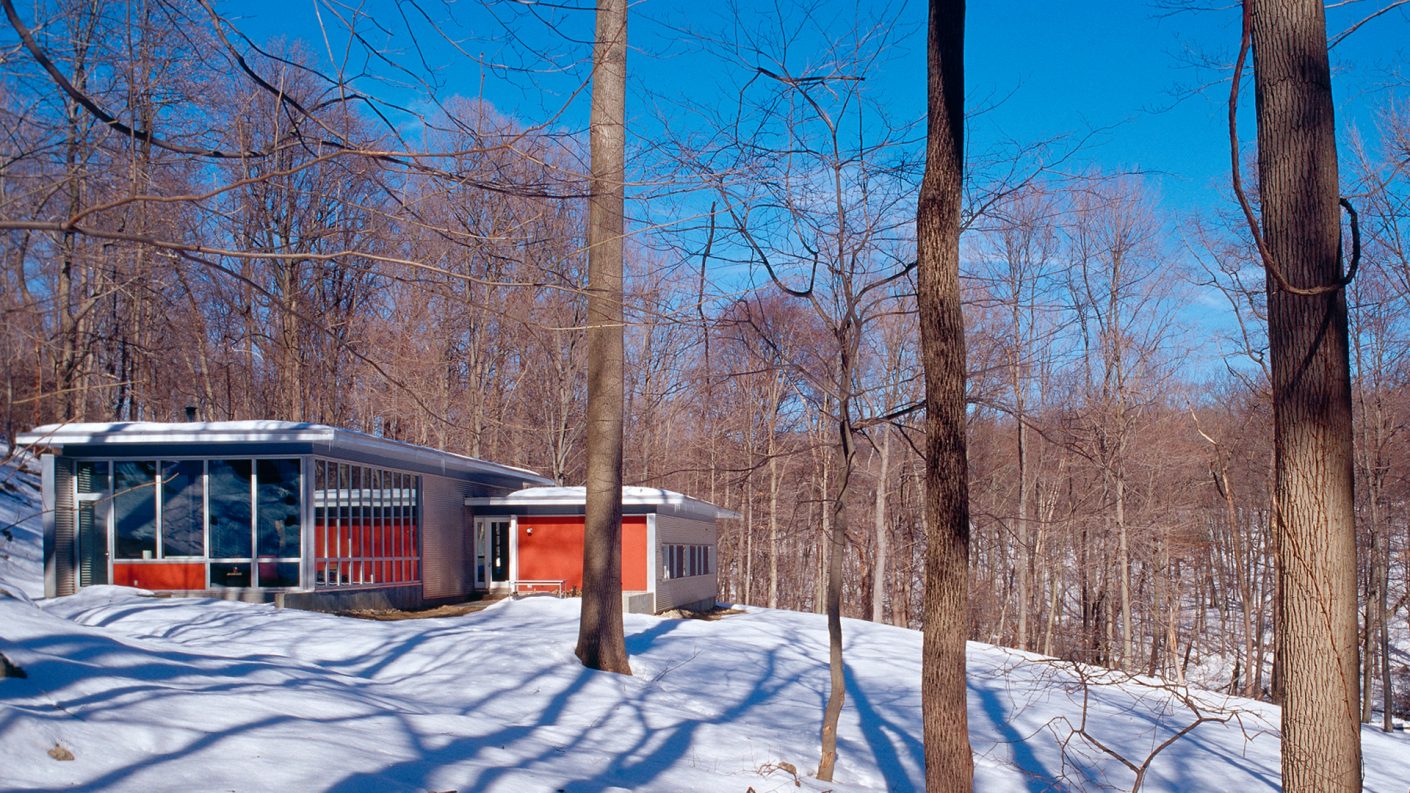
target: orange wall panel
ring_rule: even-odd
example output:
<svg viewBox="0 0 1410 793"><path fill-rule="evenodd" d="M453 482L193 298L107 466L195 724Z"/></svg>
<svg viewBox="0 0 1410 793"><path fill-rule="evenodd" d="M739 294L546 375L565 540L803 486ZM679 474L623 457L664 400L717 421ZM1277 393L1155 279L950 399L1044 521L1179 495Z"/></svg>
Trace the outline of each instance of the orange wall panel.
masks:
<svg viewBox="0 0 1410 793"><path fill-rule="evenodd" d="M622 574L624 591L645 591L647 587L648 559L647 546L647 520L645 516L630 516L624 518L622 534Z"/></svg>
<svg viewBox="0 0 1410 793"><path fill-rule="evenodd" d="M522 580L564 580L566 589L581 589L584 528L583 516L563 517L520 517L518 523L518 577ZM648 558L647 537L647 520L645 516L626 516L623 521L622 542L622 585L624 591L644 591L647 587Z"/></svg>
<svg viewBox="0 0 1410 793"><path fill-rule="evenodd" d="M183 563L158 562L154 563L114 563L114 583L118 585L138 587L150 590L202 590L206 588L205 575L205 565L201 563Z"/></svg>

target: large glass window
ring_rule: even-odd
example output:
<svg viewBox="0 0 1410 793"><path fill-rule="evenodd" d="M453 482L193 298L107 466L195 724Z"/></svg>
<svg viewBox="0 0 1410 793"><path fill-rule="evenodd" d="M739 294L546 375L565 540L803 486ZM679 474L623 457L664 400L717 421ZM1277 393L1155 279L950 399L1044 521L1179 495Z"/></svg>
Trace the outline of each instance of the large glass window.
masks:
<svg viewBox="0 0 1410 793"><path fill-rule="evenodd" d="M258 460L256 474L258 494L257 525L258 555L298 559L301 551L299 464L297 460Z"/></svg>
<svg viewBox="0 0 1410 793"><path fill-rule="evenodd" d="M77 460L75 517L79 535L80 584L84 586L108 582L110 546L115 560L123 567L117 580L139 580L134 570L169 560L180 563L184 580L199 580L201 570L191 572L189 565L204 565L210 586L298 587L301 583L302 541L302 489L299 459L196 459L192 460Z"/></svg>
<svg viewBox="0 0 1410 793"><path fill-rule="evenodd" d="M210 513L209 518L210 552L211 558L250 558L252 549L252 465L250 460L210 460L208 464ZM211 584L217 584L214 567L212 567Z"/></svg>
<svg viewBox="0 0 1410 793"><path fill-rule="evenodd" d="M315 581L320 587L361 586L413 583L419 580L416 510L418 477L400 472L320 460L315 463L314 535L317 539Z"/></svg>
<svg viewBox="0 0 1410 793"><path fill-rule="evenodd" d="M161 517L162 557L200 557L205 555L204 522L203 462L199 460L164 462L161 486Z"/></svg>
<svg viewBox="0 0 1410 793"><path fill-rule="evenodd" d="M157 556L156 516L156 463L151 461L116 461L114 465L114 490L113 501L116 557L123 559L151 559Z"/></svg>

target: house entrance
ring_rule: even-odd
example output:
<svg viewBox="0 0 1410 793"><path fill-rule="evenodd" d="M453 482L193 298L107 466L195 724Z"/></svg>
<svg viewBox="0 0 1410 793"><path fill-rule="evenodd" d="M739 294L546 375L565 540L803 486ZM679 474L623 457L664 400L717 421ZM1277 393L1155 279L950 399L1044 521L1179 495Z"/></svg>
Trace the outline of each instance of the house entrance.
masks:
<svg viewBox="0 0 1410 793"><path fill-rule="evenodd" d="M476 558L475 573L475 584L477 588L486 589L498 584L507 584L510 580L510 518L476 518L475 523L476 528L475 547Z"/></svg>

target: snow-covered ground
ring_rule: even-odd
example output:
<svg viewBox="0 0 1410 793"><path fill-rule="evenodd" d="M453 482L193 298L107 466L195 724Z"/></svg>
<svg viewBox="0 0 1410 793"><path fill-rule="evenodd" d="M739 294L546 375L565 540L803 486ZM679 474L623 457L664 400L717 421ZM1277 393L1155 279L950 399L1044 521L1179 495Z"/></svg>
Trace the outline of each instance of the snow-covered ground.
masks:
<svg viewBox="0 0 1410 793"><path fill-rule="evenodd" d="M38 468L29 457L0 464L0 590L7 590L14 594L37 599L43 594L41 552L41 508L39 496L40 480ZM4 459L7 448L0 442L0 460ZM0 641L4 636L4 625L0 622Z"/></svg>
<svg viewBox="0 0 1410 793"><path fill-rule="evenodd" d="M39 573L33 475L15 477L20 493L0 495L0 526L19 520L12 543L0 539L0 619L0 651L28 676L0 680L0 790L260 791L784 791L798 789L785 764L798 768L803 790L912 790L921 788L920 637L915 631L847 621L848 692L835 785L811 781L827 678L825 621L816 615L756 609L713 622L628 615L626 625L634 677L584 671L573 656L579 601L529 598L458 618L378 622L209 600L152 598L136 590L106 586L38 604ZM1130 790L1134 772L1075 733L1085 708L1081 676L1065 665L987 645L969 645L971 730L980 791ZM1278 790L1277 709L1265 704L1200 693L1191 703L1210 718L1153 759L1143 790ZM1086 731L1138 766L1156 746L1196 718L1195 712L1154 679L1107 681L1095 669L1088 675ZM1410 738L1364 730L1367 790L1403 793L1410 785Z"/></svg>

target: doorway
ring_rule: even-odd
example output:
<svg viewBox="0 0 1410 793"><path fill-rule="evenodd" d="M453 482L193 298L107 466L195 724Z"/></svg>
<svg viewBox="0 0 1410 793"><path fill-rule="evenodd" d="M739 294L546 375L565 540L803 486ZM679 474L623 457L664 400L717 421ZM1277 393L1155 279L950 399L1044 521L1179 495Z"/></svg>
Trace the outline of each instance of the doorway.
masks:
<svg viewBox="0 0 1410 793"><path fill-rule="evenodd" d="M480 589L489 589L501 584L507 584L511 577L510 555L511 551L510 535L511 518L475 518L475 525L475 586Z"/></svg>

